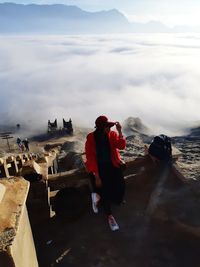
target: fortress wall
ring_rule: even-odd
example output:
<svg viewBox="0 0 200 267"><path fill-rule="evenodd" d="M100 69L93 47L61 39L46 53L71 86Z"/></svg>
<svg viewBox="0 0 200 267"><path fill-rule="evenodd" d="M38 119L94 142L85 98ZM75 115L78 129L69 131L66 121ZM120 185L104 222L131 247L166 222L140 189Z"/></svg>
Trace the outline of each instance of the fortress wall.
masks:
<svg viewBox="0 0 200 267"><path fill-rule="evenodd" d="M34 156L31 154L23 154L15 156L9 156L2 158L0 158L0 179L5 177L9 178L9 177L18 175L19 170L25 165L25 166L30 165L32 165L35 170L38 174L42 174L46 178L48 174L48 168L52 168L52 173L56 173L57 171L57 162L56 158L57 154L55 150L50 153L46 153L42 158L37 156L38 155Z"/></svg>
<svg viewBox="0 0 200 267"><path fill-rule="evenodd" d="M21 177L14 177L9 179L1 179L0 182L6 188L0 205L0 266L5 267L38 267L38 265L32 233L27 212L26 205L26 200L29 188L29 182L25 180Z"/></svg>
<svg viewBox="0 0 200 267"><path fill-rule="evenodd" d="M27 210L25 205L24 208L23 213L22 215L19 224L19 226L17 234L13 242L12 246L10 246L10 250L12 257L14 261L15 267L37 267L38 265L35 248L30 225Z"/></svg>

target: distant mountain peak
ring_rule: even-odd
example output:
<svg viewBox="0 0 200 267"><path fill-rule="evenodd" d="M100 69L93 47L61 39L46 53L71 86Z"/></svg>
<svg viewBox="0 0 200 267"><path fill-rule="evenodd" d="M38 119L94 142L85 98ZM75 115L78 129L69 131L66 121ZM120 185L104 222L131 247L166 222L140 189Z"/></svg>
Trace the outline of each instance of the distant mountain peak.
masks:
<svg viewBox="0 0 200 267"><path fill-rule="evenodd" d="M42 33L40 32L51 33L103 33L124 31L131 25L128 21L125 16L116 9L109 10L105 11L91 12L85 11L76 6L70 6L62 4L44 4L46 5L30 4L0 3L0 32L17 32L21 33L23 32L28 33L35 32Z"/></svg>
<svg viewBox="0 0 200 267"><path fill-rule="evenodd" d="M150 21L146 23L130 23L124 14L115 8L108 10L93 12L86 11L74 5L56 4L19 4L11 2L4 3L0 3L0 33L52 33L68 33L72 34L81 33L117 33L136 32L140 33L179 32L200 32L200 27L181 26L177 26L173 28L169 28L159 21Z"/></svg>

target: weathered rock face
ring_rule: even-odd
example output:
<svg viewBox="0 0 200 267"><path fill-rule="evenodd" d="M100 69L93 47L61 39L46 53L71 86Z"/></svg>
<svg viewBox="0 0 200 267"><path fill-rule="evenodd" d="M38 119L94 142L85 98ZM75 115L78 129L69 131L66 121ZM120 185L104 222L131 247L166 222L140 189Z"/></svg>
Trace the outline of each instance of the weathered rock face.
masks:
<svg viewBox="0 0 200 267"><path fill-rule="evenodd" d="M58 171L61 172L67 171L69 170L76 169L84 167L83 165L82 158L81 154L76 152L70 151L68 152L62 152L58 157Z"/></svg>
<svg viewBox="0 0 200 267"><path fill-rule="evenodd" d="M173 138L173 142L174 144L182 153L177 163L181 170L183 174L186 178L200 179L200 137L191 137L185 136L187 137L179 137Z"/></svg>
<svg viewBox="0 0 200 267"><path fill-rule="evenodd" d="M60 153L58 156L58 171L61 172L79 168L83 167L82 157L82 153L80 151L84 150L83 149L83 143L80 141L68 141L63 144L60 149Z"/></svg>
<svg viewBox="0 0 200 267"><path fill-rule="evenodd" d="M126 160L130 158L132 158L133 159L138 157L144 155L145 151L145 147L144 146L145 144L141 135L137 134L134 136L128 136L126 139L127 143L126 148L125 150L120 151L121 154L125 161Z"/></svg>
<svg viewBox="0 0 200 267"><path fill-rule="evenodd" d="M135 135L133 134L138 133L148 135L152 132L151 131L146 125L144 125L140 118L136 117L137 118L131 117L130 117L126 119L123 124L123 129L127 136L128 135Z"/></svg>

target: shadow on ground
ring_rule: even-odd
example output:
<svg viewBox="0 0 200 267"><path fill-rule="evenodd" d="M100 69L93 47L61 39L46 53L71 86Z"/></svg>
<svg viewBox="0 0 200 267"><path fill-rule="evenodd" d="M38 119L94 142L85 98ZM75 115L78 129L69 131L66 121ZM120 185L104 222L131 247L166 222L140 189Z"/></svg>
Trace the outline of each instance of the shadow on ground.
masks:
<svg viewBox="0 0 200 267"><path fill-rule="evenodd" d="M149 200L154 186L157 182L154 174L150 181L149 174L137 176L138 181L144 179L145 183L138 183L134 177L127 180L126 203L118 207L113 207L113 213L120 226L120 230L115 232L110 230L103 212L100 210L99 214L93 214L89 201L88 208L84 215L75 221L65 221L55 217L48 220L36 220L32 225L33 233L40 267L50 267L54 266L61 267L79 267L83 266L92 267L134 267L199 267L200 257L200 239L184 232L177 228L175 224L169 221L156 220L148 217L146 211L149 204ZM40 217L39 210L38 217Z"/></svg>

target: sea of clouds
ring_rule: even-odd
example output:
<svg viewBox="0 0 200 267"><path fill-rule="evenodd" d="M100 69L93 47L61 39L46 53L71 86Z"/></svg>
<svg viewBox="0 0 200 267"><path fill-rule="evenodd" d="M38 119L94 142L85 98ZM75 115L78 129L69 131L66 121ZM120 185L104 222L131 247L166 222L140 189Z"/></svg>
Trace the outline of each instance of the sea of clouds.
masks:
<svg viewBox="0 0 200 267"><path fill-rule="evenodd" d="M62 118L71 119L77 125L88 127L93 127L95 118L101 114L105 114L112 120L123 121L129 116L141 118L144 123L158 133L176 134L194 122L200 120L200 35L194 34L123 34L119 35L61 35L50 36L46 35L34 36L0 36L0 123L27 124L46 129L48 119L52 121L57 118L61 126Z"/></svg>

